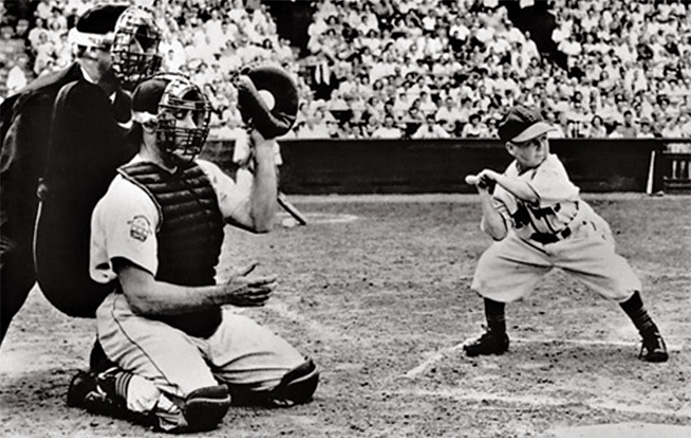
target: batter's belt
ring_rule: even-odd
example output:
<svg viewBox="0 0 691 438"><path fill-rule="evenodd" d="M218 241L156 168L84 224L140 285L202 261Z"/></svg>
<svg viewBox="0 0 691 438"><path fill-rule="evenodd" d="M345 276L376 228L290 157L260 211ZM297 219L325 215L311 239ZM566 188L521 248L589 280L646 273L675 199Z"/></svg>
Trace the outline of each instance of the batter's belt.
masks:
<svg viewBox="0 0 691 438"><path fill-rule="evenodd" d="M581 202L576 202L577 213L567 226L555 233L548 233L536 232L530 235L530 239L541 244L549 244L558 242L568 238L569 237L574 234L583 222L586 213L585 209L581 208Z"/></svg>
<svg viewBox="0 0 691 438"><path fill-rule="evenodd" d="M530 239L542 244L546 244L555 243L559 241L563 240L569 237L572 233L571 228L567 226L562 230L556 233L551 234L549 233L533 233L530 237Z"/></svg>

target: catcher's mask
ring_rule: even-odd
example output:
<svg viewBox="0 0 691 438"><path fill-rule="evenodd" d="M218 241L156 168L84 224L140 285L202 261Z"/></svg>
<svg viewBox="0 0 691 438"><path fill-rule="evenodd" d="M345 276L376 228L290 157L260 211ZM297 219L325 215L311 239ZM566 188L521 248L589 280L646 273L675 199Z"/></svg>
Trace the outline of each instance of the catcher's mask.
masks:
<svg viewBox="0 0 691 438"><path fill-rule="evenodd" d="M209 132L209 124L211 112L211 107L206 97L200 88L184 75L178 74L164 73L145 80L135 89L132 100L133 120L155 131L157 144L162 152L180 161L187 162L192 161L201 151Z"/></svg>
<svg viewBox="0 0 691 438"><path fill-rule="evenodd" d="M125 88L131 88L146 78L151 76L157 72L161 64L161 57L158 52L159 47L162 37L161 29L155 23L153 14L150 10L137 6L129 6L120 16L116 23L111 47L112 69Z"/></svg>

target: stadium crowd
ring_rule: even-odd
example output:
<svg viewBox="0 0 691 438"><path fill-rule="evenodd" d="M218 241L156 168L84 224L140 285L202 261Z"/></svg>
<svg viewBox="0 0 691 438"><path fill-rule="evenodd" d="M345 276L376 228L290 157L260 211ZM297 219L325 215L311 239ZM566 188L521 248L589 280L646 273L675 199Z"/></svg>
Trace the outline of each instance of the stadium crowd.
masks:
<svg viewBox="0 0 691 438"><path fill-rule="evenodd" d="M187 73L207 91L214 107L213 128L217 136L230 137L243 125L235 104L237 94L229 79L244 65L264 62L279 63L297 78L301 96L297 123L288 138L400 138L495 137L498 117L517 101L539 105L557 129L549 134L555 137L626 137L691 137L691 8L688 2L672 1L643 2L579 0L554 1L549 4L557 24L551 37L568 62L565 69L539 50L529 33L520 31L508 18L507 10L495 0L320 0L315 6L305 49L294 47L278 34L276 24L266 6L257 0L165 0L154 3L166 38L162 46L165 69ZM69 33L78 15L95 0L39 0L32 17L5 17L0 28L1 54L0 99L19 89L32 79L70 63ZM532 0L521 0L521 6L530 6Z"/></svg>

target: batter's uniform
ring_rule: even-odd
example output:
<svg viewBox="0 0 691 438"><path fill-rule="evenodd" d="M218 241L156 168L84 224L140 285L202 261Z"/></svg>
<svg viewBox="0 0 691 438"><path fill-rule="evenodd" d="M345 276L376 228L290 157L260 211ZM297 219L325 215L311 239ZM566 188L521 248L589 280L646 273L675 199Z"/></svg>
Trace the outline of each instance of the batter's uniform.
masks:
<svg viewBox="0 0 691 438"><path fill-rule="evenodd" d="M503 175L526 182L538 196L538 202L530 203L519 199L497 183L493 195L493 202L509 229L508 235L502 240L493 243L479 260L471 287L484 297L499 302L512 302L528 294L539 279L555 268L559 268L572 275L606 298L621 303L626 301L642 287L640 281L625 259L616 253L614 240L607 222L579 197L579 188L571 182L562 163L556 155L550 153L541 165L520 174L516 162L511 163Z"/></svg>
<svg viewBox="0 0 691 438"><path fill-rule="evenodd" d="M212 163L199 160L173 174L137 156L121 169L94 211L92 222L91 276L98 282L116 284L116 290L107 297L97 311L98 337L107 356L122 368L150 383L153 388L128 392L127 408L141 412L154 411L163 430L173 430L185 425L179 402L196 390L224 383L232 390L237 387L252 394L275 390L288 373L304 364L307 359L283 339L231 308L217 308L187 314L166 316L154 319L135 315L118 286L112 263L113 258L124 258L153 274L157 280L188 286L213 285L224 235L224 222L247 221L251 176L241 169L235 178L228 176Z"/></svg>

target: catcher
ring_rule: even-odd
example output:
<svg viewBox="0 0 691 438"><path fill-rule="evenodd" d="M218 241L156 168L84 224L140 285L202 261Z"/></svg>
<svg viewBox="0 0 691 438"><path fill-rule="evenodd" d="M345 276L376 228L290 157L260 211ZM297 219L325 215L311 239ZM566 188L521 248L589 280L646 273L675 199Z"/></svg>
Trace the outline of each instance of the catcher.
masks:
<svg viewBox="0 0 691 438"><path fill-rule="evenodd" d="M224 237L224 224L230 224L252 232L269 232L276 207L277 190L274 145L267 137L281 130L272 124L268 130L256 128L251 131L252 161L228 176L210 162L196 159L207 137L210 107L202 91L183 75L162 74L142 82L133 93L133 137L139 141L139 154L119 169L105 196L99 201L93 213L91 243L91 276L97 282L111 286L111 292L97 310L98 338L106 354L117 366L99 372L77 374L71 385L67 402L95 412L128 417L167 432L185 432L215 429L232 403L271 406L290 406L310 401L319 381L316 365L284 340L230 307L262 306L270 297L277 277L252 274L255 264L232 275L229 280L216 284L215 276ZM251 116L257 119L264 109L256 105Z"/></svg>
<svg viewBox="0 0 691 438"><path fill-rule="evenodd" d="M136 152L136 147L122 140L131 121L129 88L134 84L157 70L160 62L157 52L161 34L148 10L132 6L108 4L94 6L81 15L69 36L76 61L63 70L36 80L20 93L7 99L0 108L1 174L0 274L1 342L14 318L37 280L44 295L59 310L71 316L92 317L108 290L91 280L88 273L88 231L92 208L104 193L118 166L128 161Z"/></svg>
<svg viewBox="0 0 691 438"><path fill-rule="evenodd" d="M498 132L509 154L515 159L503 174L487 169L474 176L469 176L466 181L477 186L481 199L483 215L481 229L495 241L479 260L471 287L483 297L488 330L482 336L463 347L467 356L502 354L509 348L505 319L505 304L527 295L538 280L554 268L560 268L577 278L604 297L617 302L633 322L642 337L642 348L638 358L651 362L665 362L668 358L665 343L656 325L644 307L640 294L641 283L625 259L616 253L614 241L608 224L579 197L579 189L570 180L562 163L556 155L550 154L547 133L551 128L536 110L522 106L516 106L509 111L499 126Z"/></svg>

